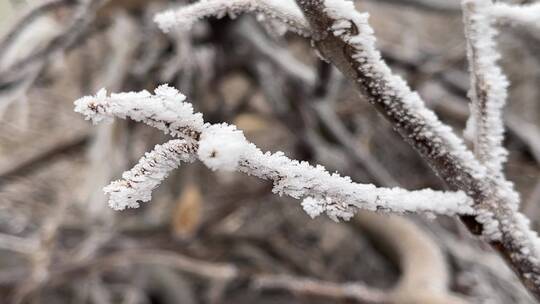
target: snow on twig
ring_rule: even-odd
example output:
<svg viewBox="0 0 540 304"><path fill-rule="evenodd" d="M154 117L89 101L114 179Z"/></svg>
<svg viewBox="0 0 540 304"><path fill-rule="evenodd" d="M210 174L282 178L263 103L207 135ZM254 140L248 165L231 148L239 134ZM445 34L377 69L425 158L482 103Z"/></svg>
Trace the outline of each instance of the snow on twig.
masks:
<svg viewBox="0 0 540 304"><path fill-rule="evenodd" d="M299 34L306 36L310 36L309 26L298 7L292 0L202 0L193 4L182 7L175 10L170 10L160 13L155 16L154 20L164 32L168 32L173 28L178 27L188 31L195 22L202 18L211 17L221 18L228 15L233 18L242 13L249 12L259 13L267 17L281 22L286 25L288 29Z"/></svg>
<svg viewBox="0 0 540 304"><path fill-rule="evenodd" d="M123 173L122 179L113 182L104 188L104 192L109 195L109 206L116 210L123 210L127 208L138 208L140 202L147 202L151 200L151 193L169 174L174 169L178 168L181 162L190 162L194 160L193 154L195 147L194 143L190 143L179 139L173 139L161 145L156 145L152 151L145 154L139 161L137 165L130 170Z"/></svg>
<svg viewBox="0 0 540 304"><path fill-rule="evenodd" d="M167 86L161 86L155 90L154 95L146 91L112 94L108 97L105 89L100 90L95 96L89 96L78 99L75 103L75 111L85 115L86 119L91 119L93 123L98 123L102 121L111 121L114 116L125 119L127 117L139 122L143 122L173 136L187 139L191 139L198 136L203 128L203 123L202 114L193 112L193 108L191 104L182 102L187 98L175 89Z"/></svg>
<svg viewBox="0 0 540 304"><path fill-rule="evenodd" d="M153 95L148 92L113 94L109 97L101 90L96 96L88 96L75 101L76 111L97 122L116 116L122 118L129 117L156 127L168 133L182 137L184 141L171 141L147 154L135 168L124 174L124 181L115 182L105 189L111 196L110 204L117 209L138 206L138 201L150 201L150 193L166 176L170 170L176 168L179 162L189 160L193 154L212 170L235 170L274 182L273 192L304 200L303 207L313 217L325 211L334 221L340 218L347 220L359 209L392 212L422 212L438 214L473 214L472 200L462 192L444 192L427 189L416 191L409 191L398 188L379 188L371 184L360 184L352 182L350 178L331 173L321 166L312 166L308 163L289 159L281 152L274 153L264 152L246 140L242 132L232 125L203 123L201 113L193 113L191 105L184 102L185 97L174 89L165 85L159 87ZM190 132L178 132L178 126Z"/></svg>
<svg viewBox="0 0 540 304"><path fill-rule="evenodd" d="M512 5L505 3L496 3L491 6L487 12L490 18L496 19L494 21L505 23L514 23L528 25L538 29L540 28L540 2L521 5Z"/></svg>
<svg viewBox="0 0 540 304"><path fill-rule="evenodd" d="M497 32L492 24L492 20L487 12L492 6L491 0L464 0L462 3L464 15L465 33L467 44L467 54L469 65L471 88L469 94L471 101L471 114L467 126L468 136L473 140L475 147L475 153L478 159L487 167L491 174L502 175L503 166L508 154L503 146L504 132L504 124L502 116L502 111L507 99L507 90L509 83L497 62L501 56L496 49L495 39Z"/></svg>

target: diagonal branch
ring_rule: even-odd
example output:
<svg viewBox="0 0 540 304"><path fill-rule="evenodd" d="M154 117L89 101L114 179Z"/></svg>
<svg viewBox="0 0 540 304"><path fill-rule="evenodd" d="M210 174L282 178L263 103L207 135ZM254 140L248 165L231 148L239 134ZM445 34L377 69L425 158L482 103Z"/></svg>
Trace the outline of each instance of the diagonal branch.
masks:
<svg viewBox="0 0 540 304"><path fill-rule="evenodd" d="M355 83L358 89L394 127L404 140L411 144L432 167L437 174L454 190L463 190L475 200L476 217L461 216L473 234L483 233L491 244L509 263L529 290L540 300L540 256L538 248L539 239L536 233L530 229L528 219L516 210L519 198L510 182L488 174L487 170L464 145L462 140L457 137L448 126L441 123L432 111L427 108L418 94L412 91L400 77L393 75L375 47L375 39L372 28L367 23L367 14L358 13L351 2L340 0L297 0L315 33L312 37L320 37L312 42L324 59L333 63L350 81Z"/></svg>

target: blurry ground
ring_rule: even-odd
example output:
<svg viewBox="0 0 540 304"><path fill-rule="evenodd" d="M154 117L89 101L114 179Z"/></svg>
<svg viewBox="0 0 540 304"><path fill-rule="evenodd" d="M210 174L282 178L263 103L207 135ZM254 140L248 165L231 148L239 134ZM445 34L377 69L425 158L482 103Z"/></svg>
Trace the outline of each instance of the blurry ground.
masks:
<svg viewBox="0 0 540 304"><path fill-rule="evenodd" d="M72 101L106 86L113 91L151 89L166 81L180 88L209 121L232 121L264 150L281 151L292 157L320 163L362 182L383 183L360 162L349 154L337 138L315 119L308 99L300 97L307 85L292 82L278 66L254 49L241 35L252 35L253 28L282 50L289 49L315 73L316 59L307 41L290 35L270 39L252 17L202 23L190 37L160 34L151 21L151 13L167 6L160 1L138 2L112 1L99 15L79 44L48 60L30 90L12 100L3 96L2 102L12 101L0 121L0 299L39 303L348 303L353 300L338 300L277 289L262 289L239 278L221 290L219 281L186 269L181 262L166 257L177 255L213 263L234 265L250 276L258 274L285 274L336 282L356 281L375 288L392 288L401 275L395 255L400 255L355 222L336 224L324 216L313 220L302 211L299 202L272 194L270 184L239 174L214 173L197 164L182 167L161 186L152 201L135 210L115 212L107 208L101 188L135 163L142 154L167 137L138 123L121 121L108 126L92 126L73 111ZM455 12L438 13L405 6L368 1L360 6L372 13L372 23L385 56L395 70L406 77L440 115L459 130L463 129L468 111L465 96L468 84L461 15ZM540 212L537 208L540 152L537 137L539 74L538 40L509 28L502 36L503 64L512 82L507 147L511 150L508 173L524 197L526 211L536 225ZM469 237L456 219L407 217L428 234L447 259L452 290L472 303L533 303L505 265L487 247ZM339 82L339 90L333 105L338 119L354 137L354 144L368 152L398 184L410 190L426 187L442 189L443 185L407 145L390 128L346 83ZM0 29L7 29L9 5L0 1ZM65 13L51 16L53 22L65 23Z"/></svg>

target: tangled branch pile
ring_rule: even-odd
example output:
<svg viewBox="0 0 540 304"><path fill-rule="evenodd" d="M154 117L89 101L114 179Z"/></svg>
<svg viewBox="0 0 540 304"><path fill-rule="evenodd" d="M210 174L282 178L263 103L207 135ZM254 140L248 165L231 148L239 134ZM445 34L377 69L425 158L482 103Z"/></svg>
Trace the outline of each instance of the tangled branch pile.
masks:
<svg viewBox="0 0 540 304"><path fill-rule="evenodd" d="M255 298L289 302L308 296L317 301L350 299L362 303L532 303L540 298L540 240L534 228L539 212L540 185L523 176L540 174L540 130L522 117L536 121L534 98L539 65L537 53L540 4L494 3L490 0L463 0L460 7L441 1L412 1L282 0L205 0L165 10L162 1L55 0L30 8L6 34L0 45L0 103L6 123L17 125L29 120L19 131L3 126L13 136L0 173L5 219L21 218L20 228L11 220L5 220L6 233L0 234L0 249L16 253L5 257L9 269L0 274L0 282L13 303L74 297L82 301L144 303L252 302ZM33 101L60 92L58 108L98 87L131 92L108 95L104 89L75 101L75 111L100 126L91 129L72 113L32 147L32 129L57 118L58 109L11 115L37 108ZM32 223L37 207L31 196L41 183L55 195L43 201L47 208L38 224ZM517 38L527 51L527 64L520 63L514 49L500 54L500 42ZM448 51L443 40L410 41L437 32L461 42ZM268 204L298 198L308 218L292 205ZM105 200L112 209L139 208L143 202L154 202L124 215L105 208ZM52 22L49 33L35 31L40 22ZM83 289L67 282L69 276L87 285ZM141 122L151 127L114 120L115 117ZM125 169L154 144L130 171ZM134 269L121 269L124 263L142 265ZM376 35L367 12L373 10ZM524 205L518 190L531 197ZM121 179L101 187L124 171ZM265 183L245 175L272 182L271 190ZM459 33L445 27L456 23ZM196 287L204 278L205 292ZM25 200L26 210L17 205L19 200ZM324 212L333 222L317 217Z"/></svg>

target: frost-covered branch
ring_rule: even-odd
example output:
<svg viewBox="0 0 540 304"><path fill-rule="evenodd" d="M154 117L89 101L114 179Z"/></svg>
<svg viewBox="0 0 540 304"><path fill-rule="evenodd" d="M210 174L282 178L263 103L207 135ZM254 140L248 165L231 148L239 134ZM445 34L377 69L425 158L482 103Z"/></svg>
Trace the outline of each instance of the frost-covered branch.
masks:
<svg viewBox="0 0 540 304"><path fill-rule="evenodd" d="M344 73L347 78L355 82L360 90L394 125L403 138L416 148L444 179L451 182L450 184L466 190L470 195L475 195L475 189L479 188L477 179L483 179L487 174L486 168L479 163L471 151L467 149L462 139L456 136L450 127L442 123L435 114L428 108L418 94L412 90L401 77L393 74L387 64L382 60L380 52L376 47L374 32L368 23L369 14L356 12L352 2L339 0L313 1L298 1L304 9L313 28L326 33L318 35L325 38L314 40L314 44L323 56L331 61Z"/></svg>
<svg viewBox="0 0 540 304"><path fill-rule="evenodd" d="M524 284L540 300L540 255L538 235L530 229L528 219L516 209L520 200L511 182L492 174L465 146L462 140L455 135L448 126L441 123L433 112L427 108L418 94L412 91L402 79L392 73L376 48L373 32L367 21L369 15L355 11L353 2L342 0L297 0L313 31L313 43L321 56L335 65L350 81L355 83L360 91L389 121L406 142L412 145L452 189L465 191L475 202L476 217L461 217L473 234L483 234L494 248L505 258L516 272Z"/></svg>
<svg viewBox="0 0 540 304"><path fill-rule="evenodd" d="M147 153L140 160L136 166L129 171L123 173L121 180L114 181L108 186L103 189L110 197L109 202L110 207L116 210L122 210L126 208L138 208L140 202L147 202L151 200L151 192L169 175L170 171L174 170L183 162L190 162L194 159L193 154L196 144L176 139L168 142L162 145L156 145L153 151Z"/></svg>
<svg viewBox="0 0 540 304"><path fill-rule="evenodd" d="M198 138L203 128L203 123L202 114L193 112L193 108L191 104L182 102L187 98L176 90L166 86L162 86L155 90L155 96L146 91L114 94L107 96L106 90L102 89L94 96L83 97L75 102L75 111L80 113L91 119L93 123L98 123L103 120L110 121L115 117L119 117L124 119L128 117L136 121L143 122L173 136L187 139Z"/></svg>
<svg viewBox="0 0 540 304"><path fill-rule="evenodd" d="M469 137L473 140L477 159L487 167L491 174L502 175L503 165L506 160L507 152L503 146L504 126L502 112L507 96L508 81L497 63L500 56L496 49L495 39L497 32L488 13L492 6L492 0L464 0L462 3L464 15L465 34L467 42L467 54L469 65L471 84L469 95L471 102L471 115L469 119L467 128Z"/></svg>
<svg viewBox="0 0 540 304"><path fill-rule="evenodd" d="M309 215L313 217L325 212L335 221L339 218L348 219L359 209L393 212L422 212L453 215L473 214L470 199L462 192L443 192L426 189L418 191L409 191L397 188L379 188L369 184L359 184L335 173L330 173L322 166L312 166L307 163L289 159L281 152L273 153L263 152L245 139L244 134L233 126L225 124L204 124L200 113L193 113L192 106L182 101L186 98L173 88L162 86L155 90L155 96L146 91L134 93L113 94L109 96L102 90L95 96L83 97L75 102L76 111L97 122L116 116L122 118L129 118L146 123L174 136L181 136L184 140L172 140L144 156L137 166L123 175L124 180L114 182L104 190L111 195L109 204L116 209L123 209L127 207L138 207L139 203L150 200L151 191L165 178L169 171L177 167L181 161L190 161L194 155L212 170L235 170L274 182L273 192L305 200L302 204Z"/></svg>
<svg viewBox="0 0 540 304"><path fill-rule="evenodd" d="M535 28L540 29L540 2L535 3L528 4L522 5L512 5L505 3L497 3L492 5L487 12L491 18L498 22L514 24L514 23L528 25Z"/></svg>
<svg viewBox="0 0 540 304"><path fill-rule="evenodd" d="M154 20L165 33L176 27L189 30L195 22L202 18L213 17L221 18L228 15L233 18L240 14L248 12L258 13L270 18L281 22L286 25L288 29L299 34L306 36L310 35L309 27L301 12L294 2L290 0L202 0L193 4L182 7L176 10L171 10L160 13L156 15Z"/></svg>

